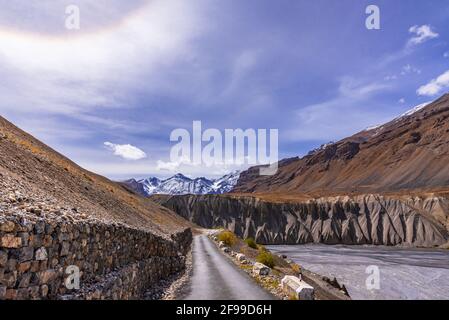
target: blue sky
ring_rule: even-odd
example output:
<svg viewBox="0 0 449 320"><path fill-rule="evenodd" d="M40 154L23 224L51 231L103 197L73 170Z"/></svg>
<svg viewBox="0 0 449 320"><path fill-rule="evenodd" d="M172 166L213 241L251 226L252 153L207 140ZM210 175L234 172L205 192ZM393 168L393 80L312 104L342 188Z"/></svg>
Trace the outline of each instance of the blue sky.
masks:
<svg viewBox="0 0 449 320"><path fill-rule="evenodd" d="M449 89L449 3L445 0L416 1L412 0L378 1L344 0L291 1L229 0L156 1L78 0L0 0L0 114L86 168L114 179L155 175L165 177L175 173L162 169L161 163L169 161L170 132L177 128L191 128L193 120L201 120L204 128L279 128L279 153L281 158L302 155L323 143L353 134L369 126L387 121L416 105L437 98ZM229 169L186 165L172 169L193 176L217 176ZM77 31L65 29L65 8L69 3L80 7L81 29ZM380 7L381 30L367 30L365 9L370 3Z"/></svg>

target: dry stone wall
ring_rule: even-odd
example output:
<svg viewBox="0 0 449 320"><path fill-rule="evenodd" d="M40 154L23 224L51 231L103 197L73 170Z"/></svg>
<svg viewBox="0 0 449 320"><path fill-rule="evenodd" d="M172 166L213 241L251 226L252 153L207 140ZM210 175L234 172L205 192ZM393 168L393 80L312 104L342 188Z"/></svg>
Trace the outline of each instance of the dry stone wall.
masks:
<svg viewBox="0 0 449 320"><path fill-rule="evenodd" d="M132 299L139 298L150 287L161 279L169 276L183 269L185 265L185 255L190 245L192 237L190 228L173 236L170 240L142 230L133 229L121 224L108 224L95 221L71 221L67 216L62 219L45 219L26 214L0 216L0 300L5 299ZM80 272L80 290L68 290L64 283L71 274L66 272L70 266L76 266Z"/></svg>

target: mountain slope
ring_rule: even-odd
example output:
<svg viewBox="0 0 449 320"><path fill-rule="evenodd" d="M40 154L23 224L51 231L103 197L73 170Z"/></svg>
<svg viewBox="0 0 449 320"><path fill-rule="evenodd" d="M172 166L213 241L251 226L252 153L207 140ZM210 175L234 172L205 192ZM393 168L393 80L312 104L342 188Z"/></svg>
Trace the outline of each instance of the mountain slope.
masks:
<svg viewBox="0 0 449 320"><path fill-rule="evenodd" d="M167 179L163 180L153 177L137 181L138 180L132 179L122 182L128 188L144 196L149 196L155 194L182 195L185 194L220 194L228 192L236 185L240 172L235 171L220 178L212 180L203 177L192 179L181 174L177 174Z"/></svg>
<svg viewBox="0 0 449 320"><path fill-rule="evenodd" d="M257 166L241 173L240 178L233 192L250 193L313 193L318 195L335 194L389 192L408 192L412 190L426 191L443 189L447 190L449 186L449 95L445 95L431 104L419 108L379 127L363 131L343 140L326 146L302 158L296 158L280 162L278 172L273 176L259 176Z"/></svg>
<svg viewBox="0 0 449 320"><path fill-rule="evenodd" d="M100 176L83 169L71 161L13 125L0 116L0 180L1 184L0 199L0 210L3 202L4 210L22 210L26 207L33 212L44 216L47 211L60 213L72 218L82 218L81 214L107 223L118 222L136 228L145 230L164 237L168 237L172 234L189 226L185 221L172 212L124 188L120 185ZM10 198L18 198L24 199L25 203L12 205Z"/></svg>

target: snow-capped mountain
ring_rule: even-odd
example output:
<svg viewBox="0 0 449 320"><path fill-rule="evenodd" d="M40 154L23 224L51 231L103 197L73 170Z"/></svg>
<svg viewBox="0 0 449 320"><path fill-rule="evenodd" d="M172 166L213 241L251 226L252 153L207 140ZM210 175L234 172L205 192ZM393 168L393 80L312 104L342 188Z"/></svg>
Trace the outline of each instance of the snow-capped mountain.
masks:
<svg viewBox="0 0 449 320"><path fill-rule="evenodd" d="M407 116L409 116L421 110L431 103L431 101L429 101L416 106L407 111L395 119L396 120L402 119L403 118Z"/></svg>
<svg viewBox="0 0 449 320"><path fill-rule="evenodd" d="M323 144L321 146L310 151L309 150L308 156L313 155L317 153L322 150L323 150L332 145L336 143L334 141L330 141L330 142Z"/></svg>
<svg viewBox="0 0 449 320"><path fill-rule="evenodd" d="M405 117L407 117L412 115L418 112L424 108L432 102L427 102L413 107L399 116L393 119L392 122L396 122L399 121ZM382 129L384 125L385 124L377 124L379 125L374 125L367 128L363 131L372 131L378 129Z"/></svg>
<svg viewBox="0 0 449 320"><path fill-rule="evenodd" d="M213 192L218 194L230 192L232 189L237 183L240 176L240 172L238 171L234 171L218 179L214 180L213 179L212 189L215 191Z"/></svg>
<svg viewBox="0 0 449 320"><path fill-rule="evenodd" d="M211 180L203 177L192 179L179 173L167 179L160 179L155 177L139 180L131 179L124 182L128 187L141 194L147 196L154 194L167 194L171 195L194 194L221 194L231 191L236 184L241 172L235 171L220 178Z"/></svg>

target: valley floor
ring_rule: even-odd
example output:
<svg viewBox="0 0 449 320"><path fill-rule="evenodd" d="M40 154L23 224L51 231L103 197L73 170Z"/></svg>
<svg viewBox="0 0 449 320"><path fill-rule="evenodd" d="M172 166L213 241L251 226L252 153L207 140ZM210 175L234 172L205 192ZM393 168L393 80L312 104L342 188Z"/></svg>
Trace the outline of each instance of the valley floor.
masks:
<svg viewBox="0 0 449 320"><path fill-rule="evenodd" d="M353 299L441 299L449 299L449 250L413 249L406 249L394 247L348 246L339 245L335 246L317 245L279 245L281 246L267 246L274 253L286 255L291 259L310 271L329 277L336 277L339 282L345 285ZM379 289L367 290L366 281L372 272L366 268L370 266L377 266L380 274Z"/></svg>

